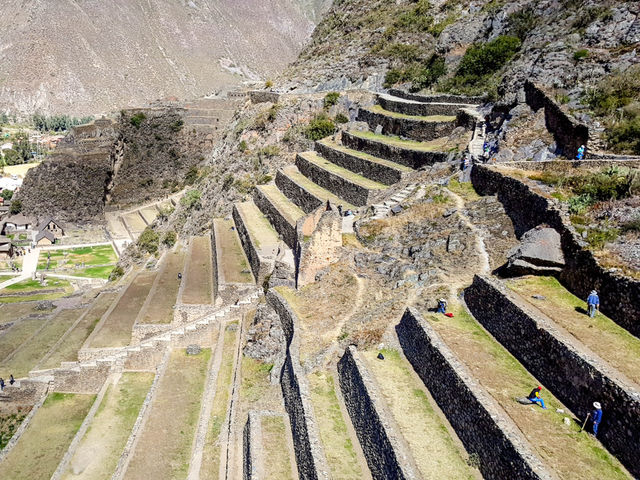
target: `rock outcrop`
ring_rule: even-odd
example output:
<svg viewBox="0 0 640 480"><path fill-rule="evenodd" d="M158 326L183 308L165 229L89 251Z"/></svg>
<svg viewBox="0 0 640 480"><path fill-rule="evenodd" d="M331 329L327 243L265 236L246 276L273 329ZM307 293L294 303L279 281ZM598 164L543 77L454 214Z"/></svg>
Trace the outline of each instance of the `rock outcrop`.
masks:
<svg viewBox="0 0 640 480"><path fill-rule="evenodd" d="M560 235L555 229L547 227L539 227L528 231L521 237L521 244L509 252L508 261L506 269L510 274L518 275L537 274L547 275L551 274L560 273L565 264Z"/></svg>

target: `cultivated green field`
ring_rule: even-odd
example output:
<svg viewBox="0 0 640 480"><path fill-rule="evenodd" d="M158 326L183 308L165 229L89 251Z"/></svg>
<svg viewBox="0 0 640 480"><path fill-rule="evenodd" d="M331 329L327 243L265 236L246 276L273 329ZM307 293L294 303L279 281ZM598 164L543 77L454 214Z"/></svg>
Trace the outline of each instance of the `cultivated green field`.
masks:
<svg viewBox="0 0 640 480"><path fill-rule="evenodd" d="M0 291L0 303L10 303L45 300L51 300L59 298L73 292L73 288L70 283L66 280L49 277L46 280L46 285L42 286L38 280L25 280L9 286Z"/></svg>
<svg viewBox="0 0 640 480"><path fill-rule="evenodd" d="M38 262L38 270L46 270L48 265L48 270L63 274L83 277L96 278L108 278L117 261L117 255L111 245L98 245L100 246L80 247L71 249L41 250Z"/></svg>

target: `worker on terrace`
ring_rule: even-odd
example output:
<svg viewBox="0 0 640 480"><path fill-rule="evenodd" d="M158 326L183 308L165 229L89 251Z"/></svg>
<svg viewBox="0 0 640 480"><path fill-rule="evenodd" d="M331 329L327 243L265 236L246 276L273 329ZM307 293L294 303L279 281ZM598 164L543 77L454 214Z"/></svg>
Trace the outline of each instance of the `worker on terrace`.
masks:
<svg viewBox="0 0 640 480"><path fill-rule="evenodd" d="M448 303L446 299L442 298L441 297L438 301L438 306L436 312L445 314Z"/></svg>
<svg viewBox="0 0 640 480"><path fill-rule="evenodd" d="M598 431L598 428L602 418L602 413L601 404L598 402L594 402L593 405L594 408L591 413L593 435L596 436Z"/></svg>
<svg viewBox="0 0 640 480"><path fill-rule="evenodd" d="M585 150L585 145L581 145L578 149L576 160L581 160L584 158Z"/></svg>
<svg viewBox="0 0 640 480"><path fill-rule="evenodd" d="M598 294L596 290L592 290L589 295L587 299L588 314L591 318L595 317L597 309L599 311L599 298Z"/></svg>
<svg viewBox="0 0 640 480"><path fill-rule="evenodd" d="M5 384L4 379L0 377L0 391L3 391L4 389Z"/></svg>
<svg viewBox="0 0 640 480"><path fill-rule="evenodd" d="M539 387L533 389L527 398L533 403L538 403L541 405L542 409L546 409L546 406L544 401L540 395L540 392L542 388L541 386L537 386Z"/></svg>

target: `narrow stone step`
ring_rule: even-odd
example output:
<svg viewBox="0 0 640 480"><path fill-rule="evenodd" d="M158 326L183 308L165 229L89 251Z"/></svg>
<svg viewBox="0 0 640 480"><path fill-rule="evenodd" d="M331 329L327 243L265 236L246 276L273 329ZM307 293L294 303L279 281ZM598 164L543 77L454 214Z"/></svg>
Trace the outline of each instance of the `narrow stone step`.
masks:
<svg viewBox="0 0 640 480"><path fill-rule="evenodd" d="M370 155L400 164L414 169L418 169L426 165L431 165L438 162L446 162L449 153L440 150L444 141L420 142L413 140L405 140L395 137L368 132L351 130L342 132L342 144L351 149L366 153Z"/></svg>
<svg viewBox="0 0 640 480"><path fill-rule="evenodd" d="M296 164L300 172L317 184L344 199L357 206L362 206L370 204L376 194L387 188L384 184L371 180L356 174L321 157L315 152L305 152L297 154Z"/></svg>
<svg viewBox="0 0 640 480"><path fill-rule="evenodd" d="M361 109L358 114L358 120L366 122L372 130L376 129L378 125L382 126L383 133L387 134L396 135L420 141L427 141L449 135L457 125L455 116L438 115L434 116L420 116L406 115L386 110L380 106L376 105L365 109Z"/></svg>
<svg viewBox="0 0 640 480"><path fill-rule="evenodd" d="M409 167L372 156L366 153L344 147L329 139L316 141L316 149L320 155L333 163L349 170L355 173L370 179L387 185L391 185L398 182L412 170Z"/></svg>
<svg viewBox="0 0 640 480"><path fill-rule="evenodd" d="M237 231L257 283L260 285L266 276L271 273L278 251L280 240L277 233L269 221L259 209L253 201L234 204L233 211L233 216Z"/></svg>
<svg viewBox="0 0 640 480"><path fill-rule="evenodd" d="M300 208L290 200L280 191L276 185L271 185L258 185L254 191L254 202L262 212L266 216L287 245L291 248L295 248L296 240L297 236L296 231L296 222L306 214Z"/></svg>
<svg viewBox="0 0 640 480"><path fill-rule="evenodd" d="M277 172L275 182L279 189L305 212L310 213L328 201L335 205L341 205L346 209L354 210L356 207L345 200L335 195L328 190L321 187L302 174L295 165L288 165Z"/></svg>
<svg viewBox="0 0 640 480"><path fill-rule="evenodd" d="M402 114L418 116L450 115L455 116L458 111L462 108L473 108L474 105L461 102L452 103L450 102L425 102L407 99L385 94L378 94L378 103L386 110Z"/></svg>

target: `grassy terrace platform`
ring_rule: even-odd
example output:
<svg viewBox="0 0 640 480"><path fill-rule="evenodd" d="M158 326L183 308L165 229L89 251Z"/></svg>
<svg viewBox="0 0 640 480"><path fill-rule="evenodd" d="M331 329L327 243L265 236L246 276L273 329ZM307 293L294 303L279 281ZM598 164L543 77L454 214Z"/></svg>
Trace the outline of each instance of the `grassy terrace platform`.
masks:
<svg viewBox="0 0 640 480"><path fill-rule="evenodd" d="M269 200L282 215L290 224L295 225L297 221L305 215L303 211L294 203L290 200L274 185L262 185L257 187Z"/></svg>
<svg viewBox="0 0 640 480"><path fill-rule="evenodd" d="M5 359L10 355L41 328L46 324L47 320L46 318L27 318L18 321L3 333L0 337L0 364L4 364Z"/></svg>
<svg viewBox="0 0 640 480"><path fill-rule="evenodd" d="M253 202L251 201L242 203L236 204L238 210L246 221L245 224L254 245L260 254L264 250L277 249L280 241L277 233L269 221Z"/></svg>
<svg viewBox="0 0 640 480"><path fill-rule="evenodd" d="M59 367L61 362L66 361L78 361L77 353L109 307L116 298L117 293L107 293L100 296L89 309L87 313L69 333L64 340L39 363L36 367L38 369L46 369Z"/></svg>
<svg viewBox="0 0 640 480"><path fill-rule="evenodd" d="M367 109L372 112L390 117L420 121L429 122L454 122L457 116L445 115L419 116L408 115L396 112L385 110L381 105L375 105Z"/></svg>
<svg viewBox="0 0 640 480"><path fill-rule="evenodd" d="M188 470L193 440L200 410L208 364L211 356L211 349L203 349L199 355L187 355L184 349L172 351L168 366L158 385L147 422L143 429L125 475L125 479L179 479L186 478Z"/></svg>
<svg viewBox="0 0 640 480"><path fill-rule="evenodd" d="M324 202L328 200L335 205L342 205L346 209L356 210L356 207L338 196L314 183L300 172L295 165L288 165L282 169L282 173L310 193Z"/></svg>
<svg viewBox="0 0 640 480"><path fill-rule="evenodd" d="M208 304L212 302L212 285L213 277L211 252L211 244L209 236L193 237L191 244L189 260L187 264L189 269L186 275L186 284L182 292L182 303L189 304Z"/></svg>
<svg viewBox="0 0 640 480"><path fill-rule="evenodd" d="M292 468L294 460L291 455L289 449L285 447L284 440L287 435L286 431L287 427L283 418L279 416L264 416L261 421L263 456L268 460L264 462L264 479L294 480ZM337 478L349 478L347 477L334 477Z"/></svg>
<svg viewBox="0 0 640 480"><path fill-rule="evenodd" d="M214 223L216 244L216 250L218 258L218 275L219 281L227 283L253 283L254 279L249 264L238 235L234 228L233 220L218 219L214 219Z"/></svg>
<svg viewBox="0 0 640 480"><path fill-rule="evenodd" d="M152 207L148 207L140 209L140 213L144 219L148 224L150 224L154 221L158 214L158 210L156 208Z"/></svg>
<svg viewBox="0 0 640 480"><path fill-rule="evenodd" d="M228 412L231 390L236 341L238 334L238 323L234 322L225 327L223 343L222 360L216 381L216 388L203 453L200 475L200 480L217 480L219 477L221 449L220 436Z"/></svg>
<svg viewBox="0 0 640 480"><path fill-rule="evenodd" d="M349 479L355 480L363 478L363 472L354 448L357 438L349 431L336 395L336 382L333 376L327 372L315 372L307 376L309 384L314 413L321 440L330 470L332 478Z"/></svg>
<svg viewBox="0 0 640 480"><path fill-rule="evenodd" d="M521 295L524 299L544 313L593 351L634 382L640 384L640 340L600 312L592 319L587 315L585 301L580 299L569 292L554 277L535 277L531 276L506 281L507 286ZM533 294L545 296L544 300L532 298Z"/></svg>
<svg viewBox="0 0 640 480"><path fill-rule="evenodd" d="M92 421L89 429L81 441L62 479L106 480L110 479L115 469L147 393L154 379L154 374L149 372L124 372L116 385L109 386L96 415Z"/></svg>
<svg viewBox="0 0 640 480"><path fill-rule="evenodd" d="M141 233L145 229L147 225L137 211L132 213L124 214L123 217L128 228L132 233Z"/></svg>
<svg viewBox="0 0 640 480"><path fill-rule="evenodd" d="M320 156L314 152L305 152L298 155L301 156L300 157L322 169L341 177L354 184L370 190L382 190L387 188L387 186L379 182L374 181L357 174L349 170L332 163Z"/></svg>
<svg viewBox="0 0 640 480"><path fill-rule="evenodd" d="M77 308L72 310L64 310L46 323L43 328L39 331L15 351L10 358L3 360L0 364L0 371L6 371L12 373L15 378L25 377L54 346L65 333L85 311Z"/></svg>
<svg viewBox="0 0 640 480"><path fill-rule="evenodd" d="M1 464L2 478L13 479L48 480L54 472L93 403L96 395L90 395L50 393L42 406L35 414L25 432L5 459Z"/></svg>
<svg viewBox="0 0 640 480"><path fill-rule="evenodd" d="M158 274L159 276L155 288L151 293L152 296L143 318L138 322L144 324L161 324L170 323L173 319L173 307L176 303L180 284L177 274L184 271L185 253L181 248L175 251L170 251L165 255L163 268Z"/></svg>
<svg viewBox="0 0 640 480"><path fill-rule="evenodd" d="M46 285L42 286L38 280L24 280L9 286L0 291L0 303L10 303L34 301L49 300L55 300L73 292L73 288L69 281L50 277L46 281Z"/></svg>
<svg viewBox="0 0 640 480"><path fill-rule="evenodd" d="M569 425L563 424L563 418L571 415L555 413L557 408L568 409L544 388L542 394L548 409L543 411L539 406L524 406L515 401L516 397L526 396L539 382L503 347L486 332L477 321L458 304L452 304L450 308L453 318L426 312L425 318L441 336L443 340L488 392L502 407L529 441L533 449L548 466L564 479L604 478L609 479L630 478L618 460L605 450L599 442L585 432L579 432L580 426L575 420Z"/></svg>
<svg viewBox="0 0 640 480"><path fill-rule="evenodd" d="M429 152L434 151L443 151L447 142L447 137L441 137L435 140L422 142L414 140L404 139L396 136L379 134L369 131L350 130L348 133L353 136L370 140L400 148L412 150Z"/></svg>
<svg viewBox="0 0 640 480"><path fill-rule="evenodd" d="M121 217L114 214L107 214L106 217L109 229L112 233L115 238L128 238L129 235L124 225L121 220Z"/></svg>
<svg viewBox="0 0 640 480"><path fill-rule="evenodd" d="M479 472L470 467L466 462L467 454L459 441L454 440L443 418L434 408L419 378L414 374L411 366L397 350L383 350L384 360L376 359L377 352L371 351L360 352L366 363L368 371L372 374L381 392L387 406L408 446L420 472L424 478L452 479L473 478L481 478Z"/></svg>
<svg viewBox="0 0 640 480"><path fill-rule="evenodd" d="M126 346L130 343L132 327L137 316L153 284L157 272L140 272L129 285L127 289L114 308L91 340L90 347L95 348L118 347Z"/></svg>
<svg viewBox="0 0 640 480"><path fill-rule="evenodd" d="M352 156L358 157L370 162L378 164L405 172L410 172L413 170L406 166L387 160L379 158L369 154L348 148L341 145L330 139L325 139L317 142L333 149L334 149Z"/></svg>

